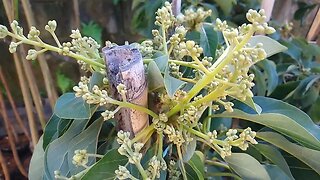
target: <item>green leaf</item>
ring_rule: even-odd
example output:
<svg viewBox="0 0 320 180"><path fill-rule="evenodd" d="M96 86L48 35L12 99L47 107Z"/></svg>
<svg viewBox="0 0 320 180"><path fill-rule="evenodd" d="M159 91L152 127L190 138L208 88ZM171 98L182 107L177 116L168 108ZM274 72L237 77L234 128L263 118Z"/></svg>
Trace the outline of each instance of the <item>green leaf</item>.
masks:
<svg viewBox="0 0 320 180"><path fill-rule="evenodd" d="M158 54L159 56L154 59L154 61L157 65L160 71L163 73L165 72L168 66L168 55L164 55L160 53Z"/></svg>
<svg viewBox="0 0 320 180"><path fill-rule="evenodd" d="M54 114L63 119L90 119L97 107L97 106L88 104L80 97L75 97L75 93L66 93L61 96L57 101L54 110Z"/></svg>
<svg viewBox="0 0 320 180"><path fill-rule="evenodd" d="M47 146L47 148L45 151L44 159L45 171L45 176L49 179L54 179L54 171L59 170L63 176L67 176L69 173L68 161L67 157L67 153L69 145L72 139L80 133L85 127L87 123L87 120L76 120L78 121L73 121L73 122L65 133L59 138L55 140Z"/></svg>
<svg viewBox="0 0 320 180"><path fill-rule="evenodd" d="M44 151L42 147L43 141L43 136L41 136L33 152L32 157L30 163L30 165L28 175L28 179L33 180L41 180L43 179L44 169Z"/></svg>
<svg viewBox="0 0 320 180"><path fill-rule="evenodd" d="M236 0L214 0L219 6L222 10L224 14L225 15L226 15L230 14L234 4L238 3L237 2Z"/></svg>
<svg viewBox="0 0 320 180"><path fill-rule="evenodd" d="M170 75L169 74L168 70L166 70L164 77L164 81L165 87L167 92L170 97L174 97L173 96L177 90L178 90L185 84L186 84L185 82L173 77Z"/></svg>
<svg viewBox="0 0 320 180"><path fill-rule="evenodd" d="M159 69L157 65L154 61L151 61L148 65L148 77L147 75L148 81L148 88L150 92L151 92L160 88L164 87L164 80L160 70Z"/></svg>
<svg viewBox="0 0 320 180"><path fill-rule="evenodd" d="M304 112L293 106L284 102L277 100L265 97L254 97L255 103L259 105L263 110L261 114L257 114L248 107L237 107L242 110L235 109L234 112L229 113L227 112L220 114L214 115L217 117L233 117L254 122L271 128L285 135L310 148L320 149L320 145L319 141L320 137L320 128L312 122L312 120Z"/></svg>
<svg viewBox="0 0 320 180"><path fill-rule="evenodd" d="M270 177L270 179L275 180L290 180L290 179L278 166L274 165L264 165L264 167L267 171Z"/></svg>
<svg viewBox="0 0 320 180"><path fill-rule="evenodd" d="M260 143L253 146L255 148L268 159L276 165L286 174L287 178L292 179L294 179L290 171L290 169L287 163L281 153L277 149L272 146Z"/></svg>
<svg viewBox="0 0 320 180"><path fill-rule="evenodd" d="M315 150L300 146L296 144L292 143L282 136L280 134L272 132L259 132L258 134L257 132L257 137L276 146L294 156L309 166L313 169L319 174L320 174L320 151Z"/></svg>
<svg viewBox="0 0 320 180"><path fill-rule="evenodd" d="M128 162L128 158L119 154L117 150L118 149L113 149L104 155L104 157L94 164L89 170L81 179L84 180L98 179L111 180L115 179L115 170L117 170L120 165L123 166Z"/></svg>
<svg viewBox="0 0 320 180"><path fill-rule="evenodd" d="M189 142L185 145L182 146L182 150L183 160L184 162L188 162L191 159L195 152L197 143L196 138L195 138L190 142Z"/></svg>
<svg viewBox="0 0 320 180"><path fill-rule="evenodd" d="M314 122L319 124L320 122L320 115L319 111L320 107L320 97L318 97L318 99L316 101L311 107L308 112L308 113Z"/></svg>
<svg viewBox="0 0 320 180"><path fill-rule="evenodd" d="M256 159L249 155L244 153L232 153L232 155L230 156L225 157L225 160L231 168L233 170L242 178L244 179L248 179L255 180L253 179L260 180L269 180L270 178L266 170L265 169Z"/></svg>
<svg viewBox="0 0 320 180"><path fill-rule="evenodd" d="M257 36L253 36L249 41L251 47L255 46L259 43L262 43L263 45L264 46L262 48L266 51L267 55L267 57L269 57L280 52L286 51L287 49L288 48L282 45L278 42L266 36L260 35L255 35Z"/></svg>
<svg viewBox="0 0 320 180"><path fill-rule="evenodd" d="M53 114L49 120L44 130L43 139L43 149L46 149L47 145L54 140L60 136L62 131L64 130L71 121L69 120L62 119L60 118L54 114Z"/></svg>
<svg viewBox="0 0 320 180"><path fill-rule="evenodd" d="M205 23L201 26L200 33L200 45L203 49L203 54L208 57L212 57L215 58L215 56L218 40L217 32L216 32L211 24Z"/></svg>
<svg viewBox="0 0 320 180"><path fill-rule="evenodd" d="M192 158L187 162L189 163L184 163L185 165L187 175L188 179L203 180L204 178L204 166L203 157L203 153L199 151L197 151L193 154Z"/></svg>
<svg viewBox="0 0 320 180"><path fill-rule="evenodd" d="M97 150L98 137L103 123L103 118L98 118L100 119L95 120L89 127L71 140L69 144L67 154L69 170L71 174L76 174L85 169L83 168L85 167L78 167L76 166L72 163L75 150L79 150L86 149L89 154L96 154ZM91 165L95 162L96 157L89 157L89 161L86 165L90 166Z"/></svg>
<svg viewBox="0 0 320 180"><path fill-rule="evenodd" d="M278 76L275 63L272 61L266 59L266 60L261 61L255 65L260 66L266 78L267 92L267 96L269 96L274 90L277 87L278 83Z"/></svg>
<svg viewBox="0 0 320 180"><path fill-rule="evenodd" d="M101 87L103 84L103 78L106 76L100 73L95 71L90 78L89 86L89 90L91 90L95 84L96 85L99 87Z"/></svg>

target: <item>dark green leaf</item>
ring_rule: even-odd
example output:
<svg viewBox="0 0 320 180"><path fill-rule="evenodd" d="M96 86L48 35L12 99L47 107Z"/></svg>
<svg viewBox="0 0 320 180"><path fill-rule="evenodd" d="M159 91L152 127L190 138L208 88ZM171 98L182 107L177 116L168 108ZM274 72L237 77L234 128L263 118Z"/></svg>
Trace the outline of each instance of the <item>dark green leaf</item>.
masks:
<svg viewBox="0 0 320 180"><path fill-rule="evenodd" d="M264 144L257 144L252 147L254 147L262 154L268 159L280 168L280 170L284 172L289 179L294 179L290 171L290 169L287 163L284 158L278 150L272 146Z"/></svg>
<svg viewBox="0 0 320 180"><path fill-rule="evenodd" d="M285 151L294 156L309 166L313 169L319 174L320 174L320 151L315 150L300 146L296 144L292 143L282 136L280 134L272 132L259 132L258 134L257 132L257 137L278 147Z"/></svg>
<svg viewBox="0 0 320 180"><path fill-rule="evenodd" d="M69 173L67 154L68 148L71 140L81 132L85 127L87 123L87 120L80 120L76 121L73 121L68 130L59 138L55 140L47 146L47 148L45 151L44 161L45 167L45 176L50 179L54 179L54 171L58 170L60 171L62 175L67 176Z"/></svg>
<svg viewBox="0 0 320 180"><path fill-rule="evenodd" d="M286 51L287 49L288 48L282 45L278 42L266 36L260 35L255 35L257 36L253 36L249 41L251 47L252 47L258 44L258 43L262 43L263 45L262 49L263 48L266 51L267 55L267 57L269 57L280 52Z"/></svg>
<svg viewBox="0 0 320 180"><path fill-rule="evenodd" d="M320 120L320 115L319 111L320 107L320 97L318 97L317 101L312 105L308 112L308 113L314 122L319 124Z"/></svg>
<svg viewBox="0 0 320 180"><path fill-rule="evenodd" d="M267 171L270 177L270 179L275 180L290 180L290 179L278 166L274 165L264 165L264 167Z"/></svg>
<svg viewBox="0 0 320 180"><path fill-rule="evenodd" d="M266 170L265 169L256 159L249 155L244 153L232 153L232 155L231 156L227 156L225 159L228 164L241 178L255 180L253 179L260 180L269 180L270 178Z"/></svg>
<svg viewBox="0 0 320 180"><path fill-rule="evenodd" d="M58 99L54 109L54 114L55 114L59 117L65 119L88 119L92 116L94 111L95 111L97 106L88 104L80 97L75 97L75 93L67 93L63 95Z"/></svg>
<svg viewBox="0 0 320 180"><path fill-rule="evenodd" d="M78 167L76 166L72 163L75 150L80 150L85 149L90 154L96 154L97 150L98 135L99 135L101 127L103 122L103 118L98 118L100 119L95 120L89 127L71 140L68 147L67 153L69 170L71 174L76 174L85 169L83 168L85 167ZM91 157L90 156L89 161L86 165L90 166L91 165L95 162L96 157Z"/></svg>
<svg viewBox="0 0 320 180"><path fill-rule="evenodd" d="M84 180L98 179L111 180L115 179L115 170L117 170L120 165L123 166L128 162L128 158L119 154L117 150L118 149L113 149L108 152L108 153L104 155L104 157L94 164L89 170L81 179Z"/></svg>
<svg viewBox="0 0 320 180"><path fill-rule="evenodd" d="M43 149L46 149L47 145L55 139L59 137L60 135L59 128L60 130L60 131L66 127L69 124L70 120L68 120L62 119L57 116L53 114L49 120L44 130L43 139Z"/></svg>
<svg viewBox="0 0 320 180"><path fill-rule="evenodd" d="M185 166L188 179L203 180L204 178L204 166L203 157L203 153L199 151L196 151L193 155L191 159L187 162L189 163L185 163Z"/></svg>
<svg viewBox="0 0 320 180"><path fill-rule="evenodd" d="M206 56L215 58L215 56L218 40L217 32L216 32L211 24L204 23L201 27L200 32L200 45L203 49L203 54Z"/></svg>
<svg viewBox="0 0 320 180"><path fill-rule="evenodd" d="M100 73L95 71L90 78L89 86L89 90L91 90L95 84L96 85L99 87L101 87L103 83L103 78L106 76Z"/></svg>

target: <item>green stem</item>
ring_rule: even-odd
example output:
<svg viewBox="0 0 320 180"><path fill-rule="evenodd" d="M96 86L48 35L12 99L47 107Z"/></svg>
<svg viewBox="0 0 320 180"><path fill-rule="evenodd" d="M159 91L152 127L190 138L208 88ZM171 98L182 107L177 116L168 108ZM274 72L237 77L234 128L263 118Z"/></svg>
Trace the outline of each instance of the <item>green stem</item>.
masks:
<svg viewBox="0 0 320 180"><path fill-rule="evenodd" d="M213 70L208 74L204 75L202 79L198 81L189 92L185 99L171 109L167 114L168 117L170 117L176 113L179 112L182 107L186 104L197 94L208 84L209 84L218 73L221 72L222 68L223 68L232 61L234 51L239 51L239 50L246 45L252 36L254 32L251 28L250 30L246 35L242 41L233 48L231 52L230 52L221 60L218 59L216 62L220 61L219 63L215 63L208 69Z"/></svg>
<svg viewBox="0 0 320 180"><path fill-rule="evenodd" d="M158 118L158 115L149 109L142 106L137 105L132 103L119 101L114 99L110 99L110 103L113 104L118 105L122 107L125 107L133 109L144 112L148 114L154 118Z"/></svg>
<svg viewBox="0 0 320 180"><path fill-rule="evenodd" d="M26 38L20 36L12 33L10 32L8 32L8 35L23 42L23 43L39 47L52 51L56 52L60 54L61 54L62 50L60 48L50 45L46 43L41 43L36 41L30 40ZM105 68L105 65L95 61L94 59L91 59L77 54L72 52L70 52L66 55L73 58L84 62L93 66L95 66L101 68Z"/></svg>
<svg viewBox="0 0 320 180"><path fill-rule="evenodd" d="M162 24L161 29L162 27L162 33L163 43L162 41L164 49L164 53L168 55L168 52L166 38L166 34L164 26Z"/></svg>
<svg viewBox="0 0 320 180"><path fill-rule="evenodd" d="M162 158L163 150L163 132L162 132L158 134L158 159L161 159Z"/></svg>
<svg viewBox="0 0 320 180"><path fill-rule="evenodd" d="M201 62L196 56L191 56L194 61L196 62L199 67L199 70L203 71L205 74L209 74L210 72Z"/></svg>
<svg viewBox="0 0 320 180"><path fill-rule="evenodd" d="M210 165L217 166L227 169L231 170L230 169L230 168L227 164L215 161L209 160L205 160L205 163Z"/></svg>
<svg viewBox="0 0 320 180"><path fill-rule="evenodd" d="M143 179L144 180L146 180L148 177L145 171L140 162L136 163L135 164L141 175Z"/></svg>
<svg viewBox="0 0 320 180"><path fill-rule="evenodd" d="M193 129L185 125L183 125L183 128L188 131L188 132L193 134L207 141L210 140L209 136L205 134L204 134L201 132ZM224 141L216 139L211 139L213 140L213 144L225 145L226 143Z"/></svg>
<svg viewBox="0 0 320 180"><path fill-rule="evenodd" d="M154 124L151 124L151 125L147 127L138 133L132 140L133 143L137 142L141 139L145 137L147 135L154 130Z"/></svg>
<svg viewBox="0 0 320 180"><path fill-rule="evenodd" d="M177 144L177 150L179 159L181 164L181 168L183 177L184 180L187 180L186 172L183 162L181 150L181 146L178 146Z"/></svg>

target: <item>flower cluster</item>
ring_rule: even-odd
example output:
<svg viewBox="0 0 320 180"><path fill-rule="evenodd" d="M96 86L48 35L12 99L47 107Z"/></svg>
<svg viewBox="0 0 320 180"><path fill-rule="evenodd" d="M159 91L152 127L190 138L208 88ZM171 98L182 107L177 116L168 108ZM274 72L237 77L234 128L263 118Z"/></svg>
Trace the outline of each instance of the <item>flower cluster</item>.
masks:
<svg viewBox="0 0 320 180"><path fill-rule="evenodd" d="M118 151L120 154L125 156L128 157L129 161L129 163L133 164L137 164L140 163L142 157L142 153L140 153L140 151L144 145L143 143L132 143L130 139L130 133L128 132L124 132L121 130L120 130L117 135L118 136L117 140L118 144L120 144L121 145Z"/></svg>
<svg viewBox="0 0 320 180"><path fill-rule="evenodd" d="M151 179L160 178L160 171L162 170L166 170L167 168L166 162L161 158L161 160L157 160L159 159L155 156L153 156L150 160L148 164L148 169L146 170L148 170L147 174L148 172L148 177Z"/></svg>
<svg viewBox="0 0 320 180"><path fill-rule="evenodd" d="M184 138L181 130L178 130L171 125L167 125L165 131L164 129L164 133L168 136L170 142L172 142L178 146L180 146L185 142L187 141Z"/></svg>
<svg viewBox="0 0 320 180"><path fill-rule="evenodd" d="M169 2L165 2L165 5L161 8L157 10L156 15L157 15L156 18L155 25L161 26L165 28L163 29L168 29L175 21L175 17L173 16L171 4Z"/></svg>
<svg viewBox="0 0 320 180"><path fill-rule="evenodd" d="M196 11L192 8L188 8L184 13L185 14L181 14L177 17L179 22L182 23L184 23L187 28L191 29L195 29L199 30L200 29L202 24L207 17L211 16L212 11L210 10L206 11L202 8L198 8Z"/></svg>
<svg viewBox="0 0 320 180"><path fill-rule="evenodd" d="M257 144L258 142L254 139L256 135L256 132L252 131L250 127L246 129L238 135L238 131L235 129L229 129L226 133L226 137L223 141L218 139L217 132L218 131L209 132L206 134L208 137L208 143L213 144L218 148L221 157L224 158L231 155L232 153L232 146L234 146L238 147L243 150L247 150L248 146L249 148L249 143L253 144Z"/></svg>
<svg viewBox="0 0 320 180"><path fill-rule="evenodd" d="M87 150L76 150L75 153L74 157L73 155L73 159L72 163L77 166L86 166L86 165L88 162L88 157L89 159L88 155Z"/></svg>
<svg viewBox="0 0 320 180"><path fill-rule="evenodd" d="M167 118L166 114L162 113L160 115L159 113L159 118L153 119L153 124L155 125L155 129L157 130L158 133L164 132L162 131L166 128L166 124L168 120L168 116Z"/></svg>
<svg viewBox="0 0 320 180"><path fill-rule="evenodd" d="M180 178L181 172L179 170L177 165L175 161L171 160L169 164L168 170L169 174L169 179L175 180L179 180Z"/></svg>

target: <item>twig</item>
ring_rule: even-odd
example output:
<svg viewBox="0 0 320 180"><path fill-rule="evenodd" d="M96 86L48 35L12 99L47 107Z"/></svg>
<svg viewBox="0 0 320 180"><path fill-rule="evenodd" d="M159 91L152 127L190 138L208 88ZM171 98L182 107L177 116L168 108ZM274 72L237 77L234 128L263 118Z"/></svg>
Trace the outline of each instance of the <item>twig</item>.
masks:
<svg viewBox="0 0 320 180"><path fill-rule="evenodd" d="M38 133L35 121L33 112L32 111L32 102L29 90L28 89L29 87L27 83L26 82L25 76L21 63L17 54L18 53L13 53L13 57L17 72L19 80L20 87L22 92L24 102L27 114L29 126L31 133L31 137L33 146L34 148L38 140ZM10 19L11 7L9 1L5 0L3 0L3 2L5 9L9 22L13 21L13 20L12 16Z"/></svg>
<svg viewBox="0 0 320 180"><path fill-rule="evenodd" d="M17 121L20 127L29 141L31 140L30 135L27 129L24 124L22 119L17 110L17 108L12 96L11 92L9 88L1 67L0 65L0 80L2 83L5 89L7 96L12 108Z"/></svg>
<svg viewBox="0 0 320 180"><path fill-rule="evenodd" d="M2 153L1 149L0 148L0 162L4 175L4 176L6 180L10 180L10 175L6 162Z"/></svg>
<svg viewBox="0 0 320 180"><path fill-rule="evenodd" d="M56 89L54 87L54 83L48 66L47 62L42 54L39 54L38 56L39 62L39 64L41 68L42 74L44 78L45 87L47 92L50 104L53 109L54 106L58 96L57 95ZM34 16L29 0L21 0L24 11L27 21L28 25L31 26L36 24L35 21ZM37 50L39 50L38 46L34 48Z"/></svg>
<svg viewBox="0 0 320 180"><path fill-rule="evenodd" d="M12 129L10 128L10 124L8 116L6 110L2 93L0 93L0 111L3 118L6 130L8 135L8 139L13 156L14 159L19 170L23 176L27 177L27 173L22 164L19 157L16 147L13 135Z"/></svg>

